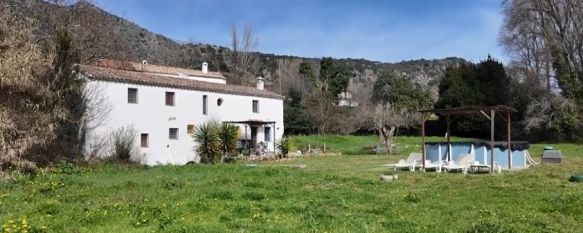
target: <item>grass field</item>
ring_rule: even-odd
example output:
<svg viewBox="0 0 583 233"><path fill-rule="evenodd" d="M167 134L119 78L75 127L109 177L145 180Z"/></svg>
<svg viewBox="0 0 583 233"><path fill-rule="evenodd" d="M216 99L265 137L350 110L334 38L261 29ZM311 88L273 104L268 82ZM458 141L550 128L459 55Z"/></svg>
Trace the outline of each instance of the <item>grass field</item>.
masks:
<svg viewBox="0 0 583 233"><path fill-rule="evenodd" d="M327 151L344 154L345 155L360 155L373 153L375 152L369 149L379 144L379 137L375 135L363 136L357 136L347 135L349 136L331 135L322 136L316 135L312 135L308 136L296 136L290 138L290 151L294 152L308 146L323 148L325 144ZM395 141L400 154L408 154L413 151L421 151L421 141L420 137L396 137ZM427 137L426 141L442 141L443 137ZM450 141L459 141L464 140L463 138L451 137Z"/></svg>
<svg viewBox="0 0 583 233"><path fill-rule="evenodd" d="M244 164L204 165L147 167L135 166L101 165L81 168L65 165L33 177L24 176L12 181L0 181L0 222L3 233L26 228L28 232L467 232L580 232L583 227L583 185L566 181L572 173L583 172L583 150L580 145L562 144L555 146L567 153L563 165L541 165L525 170L492 175L486 174L473 175L401 172L398 182L388 183L379 180L379 175L388 170L381 165L398 160L402 156L390 155L347 155L303 157L282 161L265 161L252 168ZM532 155L538 154L542 145L534 145ZM416 142L419 138L400 138L404 141ZM307 165L303 169L297 165Z"/></svg>

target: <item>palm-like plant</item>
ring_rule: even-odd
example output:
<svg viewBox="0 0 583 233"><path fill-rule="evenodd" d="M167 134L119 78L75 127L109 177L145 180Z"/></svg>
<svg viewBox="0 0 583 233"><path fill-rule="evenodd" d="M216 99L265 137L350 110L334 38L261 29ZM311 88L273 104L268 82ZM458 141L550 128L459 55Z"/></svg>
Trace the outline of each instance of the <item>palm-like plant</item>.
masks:
<svg viewBox="0 0 583 233"><path fill-rule="evenodd" d="M223 162L226 157L233 153L236 149L239 136L239 127L232 124L226 123L224 123L219 126L219 128L218 132L220 140L220 144L222 155L221 161Z"/></svg>
<svg viewBox="0 0 583 233"><path fill-rule="evenodd" d="M193 136L194 141L196 142L195 151L200 158L202 163L213 163L216 156L220 155L221 151L221 146L218 128L217 123L213 122L207 122L196 126Z"/></svg>
<svg viewBox="0 0 583 233"><path fill-rule="evenodd" d="M280 154L280 158L286 158L289 152L289 139L286 137L282 137L276 144Z"/></svg>

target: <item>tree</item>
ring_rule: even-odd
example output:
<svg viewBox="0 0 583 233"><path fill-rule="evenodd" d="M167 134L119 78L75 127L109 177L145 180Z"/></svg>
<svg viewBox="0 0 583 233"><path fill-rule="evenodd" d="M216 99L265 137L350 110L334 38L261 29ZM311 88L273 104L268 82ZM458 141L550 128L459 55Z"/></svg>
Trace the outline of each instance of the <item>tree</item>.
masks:
<svg viewBox="0 0 583 233"><path fill-rule="evenodd" d="M477 64L463 64L456 67L448 67L439 85L439 98L436 104L437 108L468 106L482 106L505 105L510 105L510 90L511 82L502 64L488 56L487 59Z"/></svg>
<svg viewBox="0 0 583 233"><path fill-rule="evenodd" d="M315 82L315 76L314 71L312 65L308 62L303 62L300 64L299 71L300 77L301 77L303 81L306 85L303 86L307 87L311 87Z"/></svg>
<svg viewBox="0 0 583 233"><path fill-rule="evenodd" d="M393 148L393 138L397 130L401 127L410 127L417 123L416 111L431 105L431 98L428 93L420 88L415 86L407 79L403 78L399 78L393 74L384 74L378 78L373 87L373 93L371 99L371 103L367 104L361 104L359 112L365 113L371 116L366 118L378 132L381 144L392 154Z"/></svg>
<svg viewBox="0 0 583 233"><path fill-rule="evenodd" d="M379 138L381 143L387 151L391 154L393 153L394 137L396 130L400 127L407 127L411 125L416 123L416 116L415 112L402 108L398 108L390 103L377 103L371 111L367 112L372 115L370 119L374 127L379 132Z"/></svg>
<svg viewBox="0 0 583 233"><path fill-rule="evenodd" d="M55 130L56 136L59 140L55 140L54 147L55 153L59 153L69 158L80 157L84 143L83 118L87 110L87 101L91 101L84 98L85 81L78 76L77 71L73 69L80 61L79 55L73 44L73 39L69 32L64 28L58 28L54 39L56 55L53 60L53 74L49 77L50 88L53 93L53 104L62 106L67 112L59 121Z"/></svg>
<svg viewBox="0 0 583 233"><path fill-rule="evenodd" d="M221 152L221 145L217 122L207 122L197 125L195 128L193 136L194 142L196 143L195 148L195 152L199 157L201 163L214 163L216 157L220 156Z"/></svg>
<svg viewBox="0 0 583 233"><path fill-rule="evenodd" d="M0 7L0 45L0 173L8 169L19 170L27 170L36 168L35 159L40 156L32 152L35 148L42 147L50 143L54 137L52 127L55 117L64 111L60 106L51 106L52 94L47 84L46 74L50 73L50 61L43 53L43 49L36 44L36 39L31 35L36 22L24 20L12 12L7 2L2 1Z"/></svg>
<svg viewBox="0 0 583 233"><path fill-rule="evenodd" d="M296 89L290 89L289 94L284 104L284 116L285 134L307 134L312 133L313 127L305 106L303 105L304 93Z"/></svg>
<svg viewBox="0 0 583 233"><path fill-rule="evenodd" d="M337 64L335 64L332 58L326 57L321 59L320 64L320 74L319 79L322 84L322 90L329 92L335 101L339 93L346 91L350 80L349 73L346 66Z"/></svg>
<svg viewBox="0 0 583 233"><path fill-rule="evenodd" d="M231 49L228 54L227 65L232 76L235 82L246 84L254 83L254 76L259 70L260 65L255 51L257 47L258 43L253 33L253 31L250 25L245 25L242 37L238 34L236 25L233 22L231 36Z"/></svg>
<svg viewBox="0 0 583 233"><path fill-rule="evenodd" d="M575 115L581 115L580 105L583 101L583 19L583 2L576 0L510 0L503 2L505 17L504 25L500 33L501 42L511 56L513 64L517 64L518 69L523 71L518 73L524 75L523 79L533 77L537 78L538 82L529 82L533 85L546 84L547 100L536 99L532 104L549 103L557 102L558 98L551 84L556 81L563 97L568 98L567 102L572 101L576 103ZM539 128L546 128L543 124ZM548 119L560 119L552 117Z"/></svg>
<svg viewBox="0 0 583 233"><path fill-rule="evenodd" d="M440 81L439 86L439 98L435 105L436 108L468 106L477 105L476 100L479 99L479 92L475 91L478 86L476 83L477 79L474 77L475 65L471 64L462 64L457 67L446 67L445 76Z"/></svg>
<svg viewBox="0 0 583 233"><path fill-rule="evenodd" d="M336 106L332 95L324 89L324 84L318 80L313 90L303 98L302 105L305 107L307 115L313 124L318 130L318 134L324 134L329 133L333 124L332 120L331 120L334 116Z"/></svg>
<svg viewBox="0 0 583 233"><path fill-rule="evenodd" d="M440 81L439 88L439 98L435 105L436 108L479 106L512 105L511 86L511 80L502 64L494 59L489 55L487 59L477 64L462 64L456 67L447 67L445 75ZM477 137L489 133L489 125L484 121L482 116L469 116L456 120L454 128L459 133L464 133L468 136ZM500 130L495 130L504 136L502 125L498 125Z"/></svg>
<svg viewBox="0 0 583 233"><path fill-rule="evenodd" d="M222 123L218 128L218 136L220 141L220 145L222 154L221 162L224 162L226 158L234 153L236 149L239 138L239 127L235 125L228 123Z"/></svg>
<svg viewBox="0 0 583 233"><path fill-rule="evenodd" d="M389 103L399 109L416 109L420 107L431 105L431 98L427 92L413 85L410 80L404 78L400 78L393 74L388 74L388 73L380 76L375 82L373 86L372 103L377 104L384 104Z"/></svg>

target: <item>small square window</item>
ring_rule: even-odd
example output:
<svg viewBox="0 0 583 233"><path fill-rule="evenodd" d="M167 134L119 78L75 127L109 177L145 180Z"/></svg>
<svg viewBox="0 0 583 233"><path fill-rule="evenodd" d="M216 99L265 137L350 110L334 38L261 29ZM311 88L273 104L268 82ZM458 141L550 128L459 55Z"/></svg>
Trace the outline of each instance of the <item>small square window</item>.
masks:
<svg viewBox="0 0 583 233"><path fill-rule="evenodd" d="M169 139L174 140L178 140L178 128L170 128L169 131Z"/></svg>
<svg viewBox="0 0 583 233"><path fill-rule="evenodd" d="M194 134L194 132L195 126L191 124L187 125L187 133L190 134Z"/></svg>
<svg viewBox="0 0 583 233"><path fill-rule="evenodd" d="M253 113L259 113L259 101L257 100L253 100L252 103L252 107Z"/></svg>
<svg viewBox="0 0 583 233"><path fill-rule="evenodd" d="M166 106L175 106L175 93L173 92L166 92L165 98L166 102Z"/></svg>
<svg viewBox="0 0 583 233"><path fill-rule="evenodd" d="M138 102L138 99L137 95L138 93L138 89L136 88L128 88L128 103L134 103L134 104Z"/></svg>
<svg viewBox="0 0 583 233"><path fill-rule="evenodd" d="M149 146L149 134L145 133L142 133L140 139L141 143L141 147L144 148L148 148Z"/></svg>

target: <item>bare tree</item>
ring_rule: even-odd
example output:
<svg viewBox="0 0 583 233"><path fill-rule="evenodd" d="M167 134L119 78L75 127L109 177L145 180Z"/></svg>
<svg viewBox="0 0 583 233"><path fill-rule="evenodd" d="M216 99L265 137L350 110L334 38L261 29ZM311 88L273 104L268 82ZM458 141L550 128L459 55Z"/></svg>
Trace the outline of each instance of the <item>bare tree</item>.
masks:
<svg viewBox="0 0 583 233"><path fill-rule="evenodd" d="M243 84L249 84L254 82L254 76L259 70L260 64L257 56L256 49L258 45L258 42L253 33L252 27L249 25L245 25L242 36L239 35L236 25L233 22L231 36L231 51L228 52L227 65L232 76L235 82L239 82Z"/></svg>
<svg viewBox="0 0 583 233"><path fill-rule="evenodd" d="M279 58L277 61L277 69L275 73L277 79L274 84L274 91L286 96L290 89L295 89L305 93L305 87L304 80L300 77L299 70L299 66L301 63L301 59L293 59Z"/></svg>
<svg viewBox="0 0 583 233"><path fill-rule="evenodd" d="M50 106L51 92L49 86L43 76L50 71L50 58L43 54L40 48L35 44L36 40L32 35L36 22L16 16L4 2L0 2L0 49L0 173L7 167L18 169L26 169L36 167L30 158L30 151L39 146L45 145L51 141L54 136L53 129L53 119L66 115L66 110L57 106Z"/></svg>
<svg viewBox="0 0 583 233"><path fill-rule="evenodd" d="M335 102L329 92L323 90L323 83L317 80L316 86L311 92L304 97L302 104L305 106L307 113L312 120L313 123L317 126L319 134L325 134L330 132L333 124L332 120L335 113Z"/></svg>
<svg viewBox="0 0 583 233"><path fill-rule="evenodd" d="M520 65L527 75L540 78L550 91L552 75L556 78L564 93L573 97L581 94L583 86L583 2L579 0L509 0L504 2L506 18L505 24L501 33L501 42L513 57L514 63Z"/></svg>
<svg viewBox="0 0 583 233"><path fill-rule="evenodd" d="M394 137L399 128L415 126L414 125L419 123L415 111L406 109L397 108L389 103L381 103L373 104L369 102L364 102L359 105L355 112L356 117L353 120L362 126L360 127L365 127L376 130L378 132L380 144L390 153L392 153L394 148Z"/></svg>

